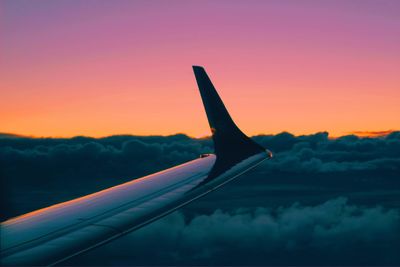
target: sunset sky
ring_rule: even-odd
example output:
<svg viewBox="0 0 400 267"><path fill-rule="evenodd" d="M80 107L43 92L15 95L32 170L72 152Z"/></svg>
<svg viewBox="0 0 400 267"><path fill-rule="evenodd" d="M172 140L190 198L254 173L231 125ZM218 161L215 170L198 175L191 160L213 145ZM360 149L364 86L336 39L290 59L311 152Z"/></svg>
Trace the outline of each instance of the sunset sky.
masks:
<svg viewBox="0 0 400 267"><path fill-rule="evenodd" d="M196 65L204 66L237 124L249 135L278 133L288 131L297 135L325 131L335 136L356 132L398 130L400 123L400 1L346 1L147 1L78 1L2 0L0 4L0 132L25 135L66 137L84 135L97 137L118 134L153 135L183 133L196 137L206 136L210 133L191 66Z"/></svg>

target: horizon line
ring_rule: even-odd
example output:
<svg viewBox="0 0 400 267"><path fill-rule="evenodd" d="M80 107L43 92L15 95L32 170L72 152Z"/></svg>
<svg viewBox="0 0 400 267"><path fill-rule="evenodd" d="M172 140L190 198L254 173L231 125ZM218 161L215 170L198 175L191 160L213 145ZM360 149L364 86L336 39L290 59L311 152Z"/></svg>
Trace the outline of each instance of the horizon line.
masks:
<svg viewBox="0 0 400 267"><path fill-rule="evenodd" d="M160 137L167 137L179 135L183 135L188 137L192 139L206 139L211 138L211 134L203 136L197 137L190 135L186 133L179 132L171 134L150 134L146 135L129 133L113 134L95 137L95 136L76 134L78 135L66 136L41 136L24 134L5 132L0 132L0 138L20 138L43 139L47 138L58 139L70 139L78 137L83 137L95 139L101 139L116 136L124 136L147 137L155 136ZM290 134L296 137L314 135L320 133L327 133L329 139L335 139L346 136L356 136L362 138L368 138L383 137L395 132L400 132L400 128L399 130L389 129L391 130L367 131L353 131L347 132L342 135L331 136L328 131L318 131L313 133L305 134L294 134L288 131L284 130L278 133L262 133L251 135L249 137L264 136L274 136L285 133Z"/></svg>

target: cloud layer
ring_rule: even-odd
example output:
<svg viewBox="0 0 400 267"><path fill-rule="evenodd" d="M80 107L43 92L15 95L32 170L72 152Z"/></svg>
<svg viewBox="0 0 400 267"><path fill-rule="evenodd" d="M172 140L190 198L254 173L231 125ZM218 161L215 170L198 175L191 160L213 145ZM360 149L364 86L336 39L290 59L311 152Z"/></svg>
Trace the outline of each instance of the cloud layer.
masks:
<svg viewBox="0 0 400 267"><path fill-rule="evenodd" d="M82 137L65 139L0 138L0 166L3 172L3 177L8 183L17 182L24 184L39 184L44 185L60 179L71 181L77 179L90 182L101 179L112 182L130 179L185 162L198 157L199 154L212 151L212 142L208 139L192 139L184 135L177 135L166 137L153 136L149 137L119 136L97 139ZM296 137L288 133L283 133L272 136L258 136L253 139L276 153L274 159L263 166L266 170L305 173L321 173L370 170L393 172L400 172L400 132L394 132L385 137L379 138L360 138L352 135L330 140L327 133L318 133L313 135Z"/></svg>
<svg viewBox="0 0 400 267"><path fill-rule="evenodd" d="M255 138L260 143L270 148L278 153L274 160L268 165L269 169L296 172L333 172L365 170L400 171L400 132L394 132L383 138L362 138L352 135L330 140L327 133L320 133L313 135L296 137L288 133L284 133L274 136L260 136Z"/></svg>
<svg viewBox="0 0 400 267"><path fill-rule="evenodd" d="M209 215L200 215L188 220L180 211L152 225L129 235L113 244L99 249L81 257L78 262L86 264L95 264L102 263L122 265L174 265L178 264L191 265L298 265L327 263L337 265L349 264L353 265L394 264L400 259L396 250L400 244L400 212L396 210L388 210L381 207L367 208L348 204L346 198L336 198L316 206L303 206L297 203L290 206L273 209L262 208L252 209L241 209L231 212L216 211ZM114 255L112 259L98 255Z"/></svg>
<svg viewBox="0 0 400 267"><path fill-rule="evenodd" d="M400 259L396 250L400 245L400 132L393 132L385 137L363 138L351 135L329 140L327 132L297 137L287 133L268 136L255 136L255 140L274 152L274 158L231 183L158 222L142 229L110 245L73 260L70 264L87 265L111 264L126 265L368 265L400 264ZM67 139L38 139L10 136L0 137L0 168L3 219L83 195L197 158L199 154L213 151L211 139L193 139L181 134L167 137L153 136L144 137L130 136L115 136L98 139L83 137Z"/></svg>

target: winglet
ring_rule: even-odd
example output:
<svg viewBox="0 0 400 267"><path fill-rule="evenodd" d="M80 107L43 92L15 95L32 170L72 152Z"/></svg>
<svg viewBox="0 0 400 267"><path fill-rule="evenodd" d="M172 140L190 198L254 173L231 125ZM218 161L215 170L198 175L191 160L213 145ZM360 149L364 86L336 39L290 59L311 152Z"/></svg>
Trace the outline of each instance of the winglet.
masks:
<svg viewBox="0 0 400 267"><path fill-rule="evenodd" d="M265 152L265 149L245 135L236 125L229 114L211 81L203 67L197 66L193 66L193 69L200 92L211 130L217 159L216 165L223 169L257 153Z"/></svg>

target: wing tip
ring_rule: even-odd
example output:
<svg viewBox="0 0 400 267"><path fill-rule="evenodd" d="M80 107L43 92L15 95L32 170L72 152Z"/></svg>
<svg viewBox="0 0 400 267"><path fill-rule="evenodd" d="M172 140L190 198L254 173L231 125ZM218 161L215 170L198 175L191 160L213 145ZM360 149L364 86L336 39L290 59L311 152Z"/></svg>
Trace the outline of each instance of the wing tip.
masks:
<svg viewBox="0 0 400 267"><path fill-rule="evenodd" d="M198 70L196 71L203 70L204 72L204 67L202 66L197 65L193 65L192 67L194 71Z"/></svg>

